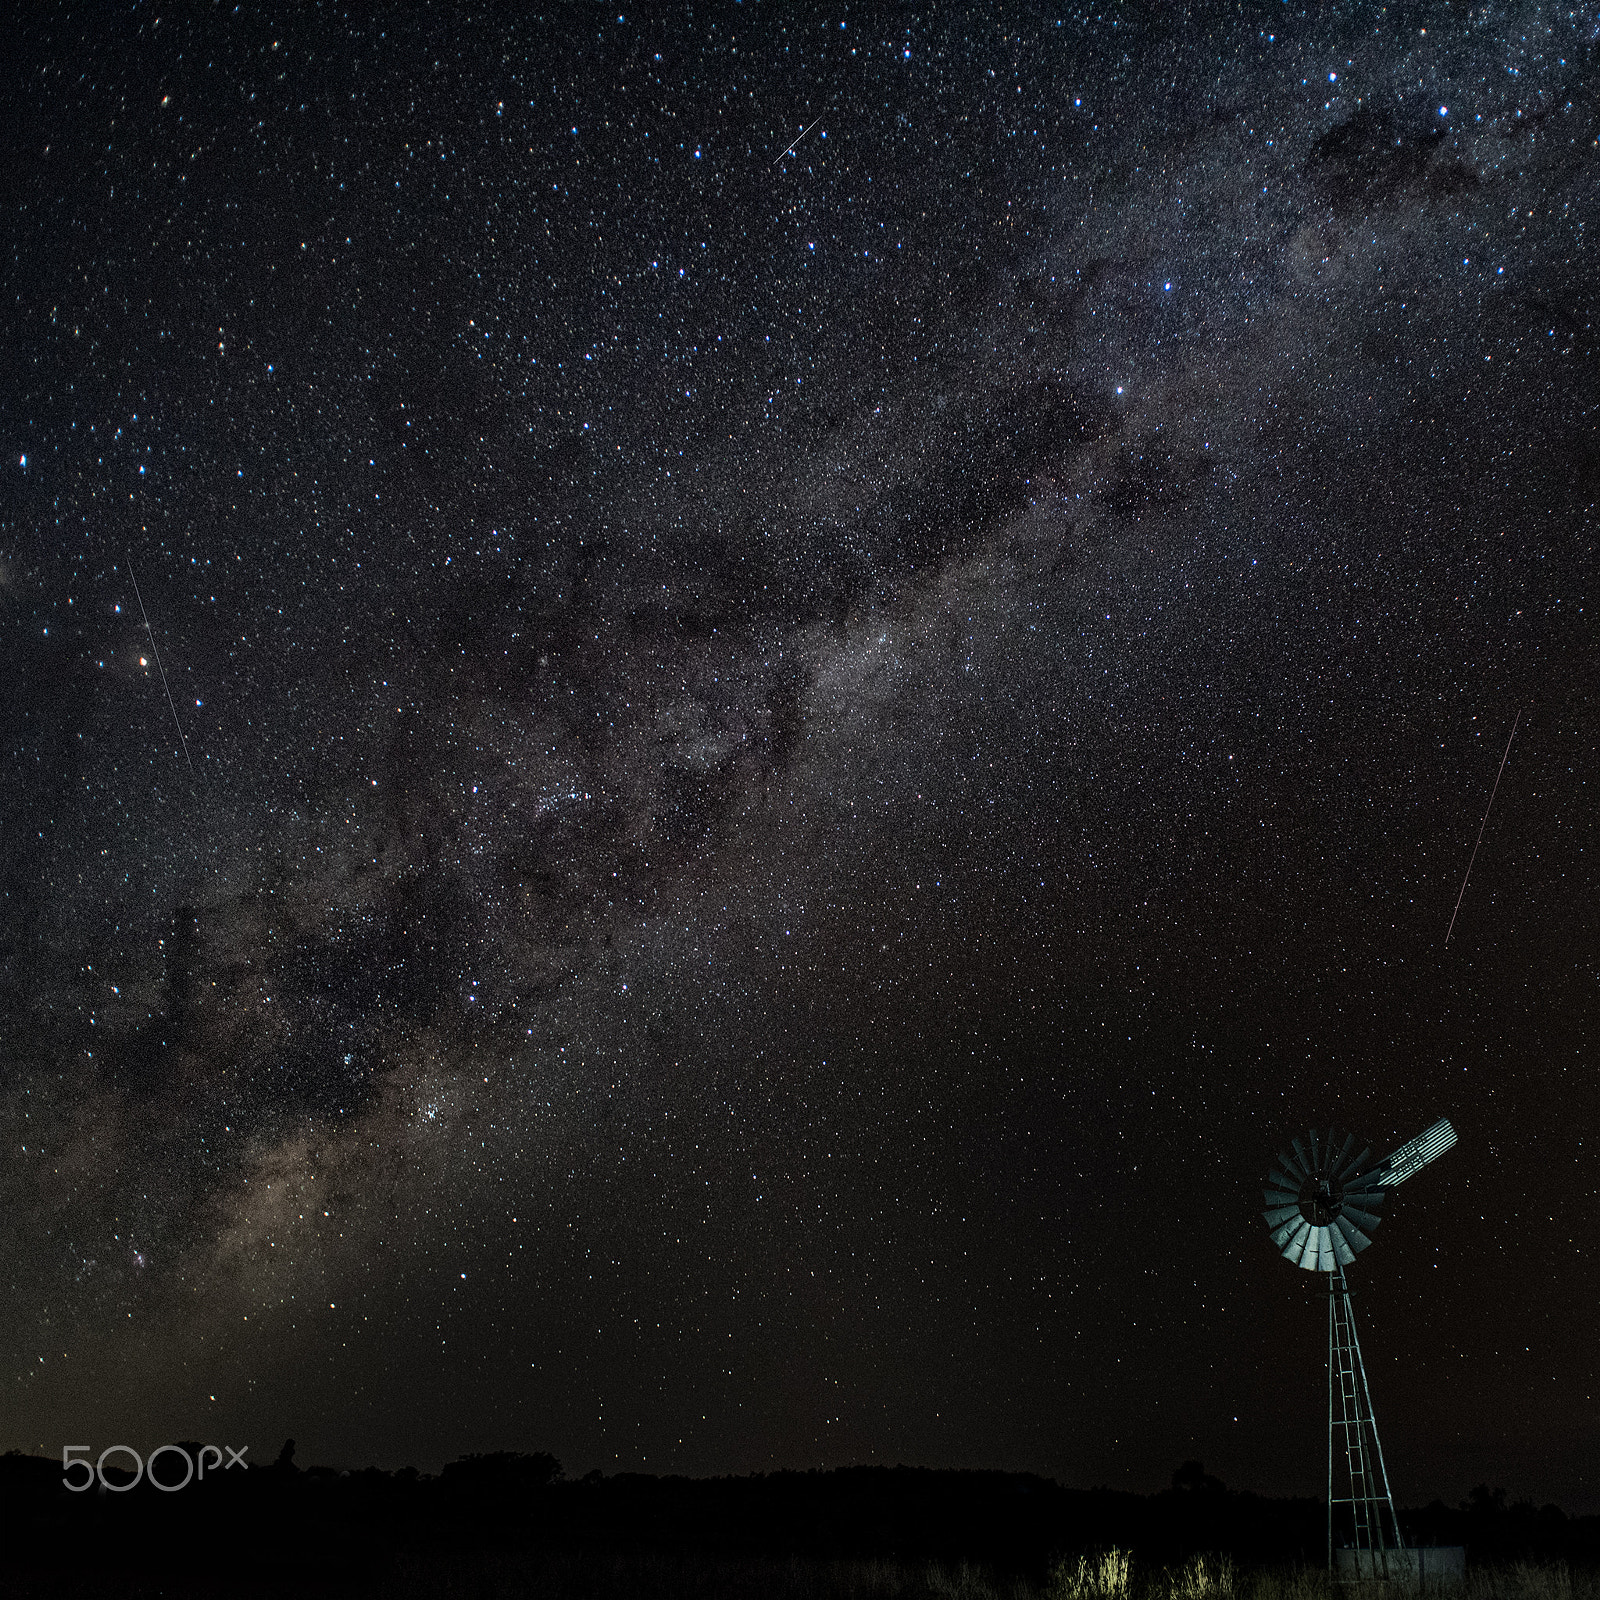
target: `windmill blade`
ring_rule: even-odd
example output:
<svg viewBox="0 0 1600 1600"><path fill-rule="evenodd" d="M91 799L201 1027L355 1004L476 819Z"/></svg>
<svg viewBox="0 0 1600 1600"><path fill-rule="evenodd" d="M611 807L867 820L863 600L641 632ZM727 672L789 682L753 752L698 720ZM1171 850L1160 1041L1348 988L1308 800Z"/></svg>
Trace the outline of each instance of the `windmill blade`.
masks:
<svg viewBox="0 0 1600 1600"><path fill-rule="evenodd" d="M1291 1142L1294 1153L1298 1161L1303 1174L1308 1175L1314 1170L1314 1162L1307 1157L1305 1149L1299 1138L1294 1138Z"/></svg>
<svg viewBox="0 0 1600 1600"><path fill-rule="evenodd" d="M1297 1217L1292 1220L1287 1220L1273 1230L1271 1235L1273 1243L1280 1248L1286 1256L1290 1256L1303 1245L1305 1234L1310 1231L1309 1226L1302 1218Z"/></svg>
<svg viewBox="0 0 1600 1600"><path fill-rule="evenodd" d="M1348 1248L1352 1253L1350 1259L1354 1259L1354 1253L1366 1248L1372 1242L1370 1236L1352 1221L1347 1213L1335 1219L1334 1225ZM1341 1257L1341 1264L1347 1264Z"/></svg>
<svg viewBox="0 0 1600 1600"><path fill-rule="evenodd" d="M1316 1231L1316 1253L1314 1258L1307 1263L1313 1270L1332 1272L1334 1264L1331 1244L1332 1230L1327 1227L1319 1227Z"/></svg>
<svg viewBox="0 0 1600 1600"><path fill-rule="evenodd" d="M1266 1181L1270 1184L1297 1195L1304 1181L1304 1176L1298 1177L1289 1176L1287 1172L1274 1169L1269 1172Z"/></svg>
<svg viewBox="0 0 1600 1600"><path fill-rule="evenodd" d="M1343 1234L1343 1230L1338 1227L1336 1218L1335 1225L1328 1230L1332 1253L1332 1261L1321 1270L1330 1271L1334 1270L1333 1261L1342 1266L1351 1264L1355 1258L1355 1252Z"/></svg>
<svg viewBox="0 0 1600 1600"><path fill-rule="evenodd" d="M1348 1135L1337 1155L1332 1158L1330 1169L1336 1177L1341 1177L1346 1169L1344 1165L1349 1153L1356 1143L1354 1133ZM1333 1135L1330 1130L1330 1148Z"/></svg>
<svg viewBox="0 0 1600 1600"><path fill-rule="evenodd" d="M1364 1146L1360 1154L1341 1168L1337 1174L1340 1181L1345 1182L1358 1172L1362 1167L1372 1156L1372 1150L1370 1146ZM1354 1144L1354 1135L1350 1142Z"/></svg>
<svg viewBox="0 0 1600 1600"><path fill-rule="evenodd" d="M1440 1156L1457 1143L1457 1135L1448 1120L1441 1119L1420 1135L1394 1152L1380 1168L1379 1182L1385 1187L1394 1187Z"/></svg>
<svg viewBox="0 0 1600 1600"><path fill-rule="evenodd" d="M1309 1171L1300 1157L1290 1150L1281 1150L1278 1154L1276 1160L1283 1173L1288 1175L1292 1184L1296 1185L1303 1182Z"/></svg>
<svg viewBox="0 0 1600 1600"><path fill-rule="evenodd" d="M1269 1205L1277 1206L1295 1203L1298 1198L1297 1192L1276 1187L1269 1187L1262 1190L1264 1201Z"/></svg>
<svg viewBox="0 0 1600 1600"><path fill-rule="evenodd" d="M1272 1207L1263 1212L1268 1228L1276 1228L1289 1219L1300 1215L1300 1209L1297 1203Z"/></svg>
<svg viewBox="0 0 1600 1600"><path fill-rule="evenodd" d="M1348 1220L1356 1227L1370 1233L1375 1232L1382 1219L1377 1214L1352 1205L1347 1202L1341 1213L1341 1217Z"/></svg>
<svg viewBox="0 0 1600 1600"><path fill-rule="evenodd" d="M1300 1262L1301 1267L1306 1270L1318 1270L1319 1258L1324 1245L1324 1237L1326 1230L1317 1226L1311 1226L1308 1237L1303 1248L1302 1258Z"/></svg>

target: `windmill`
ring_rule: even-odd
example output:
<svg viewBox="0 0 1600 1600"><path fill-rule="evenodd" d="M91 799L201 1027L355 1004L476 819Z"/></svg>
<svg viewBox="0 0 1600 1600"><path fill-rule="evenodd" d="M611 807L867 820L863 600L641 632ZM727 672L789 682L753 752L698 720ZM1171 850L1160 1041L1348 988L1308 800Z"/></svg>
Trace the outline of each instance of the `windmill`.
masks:
<svg viewBox="0 0 1600 1600"><path fill-rule="evenodd" d="M1372 1241L1387 1193L1456 1144L1458 1135L1443 1118L1382 1161L1374 1161L1371 1147L1335 1129L1294 1138L1267 1176L1265 1217L1272 1239L1286 1259L1307 1271L1320 1271L1328 1276L1328 1559L1330 1573L1334 1566L1335 1506L1348 1507L1356 1570L1361 1576L1389 1578L1411 1570L1415 1564L1394 1554L1405 1550L1389 1486L1344 1270ZM1335 1497L1336 1441L1343 1451L1345 1494Z"/></svg>

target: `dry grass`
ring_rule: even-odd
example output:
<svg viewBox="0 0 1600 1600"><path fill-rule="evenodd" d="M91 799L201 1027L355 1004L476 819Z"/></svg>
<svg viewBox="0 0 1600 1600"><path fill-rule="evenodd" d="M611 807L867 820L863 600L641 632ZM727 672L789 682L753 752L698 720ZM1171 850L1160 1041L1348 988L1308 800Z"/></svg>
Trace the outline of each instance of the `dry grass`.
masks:
<svg viewBox="0 0 1600 1600"><path fill-rule="evenodd" d="M1393 1600L1404 1591L1385 1584L1338 1584L1320 1567L1292 1566L1237 1568L1229 1556L1197 1556L1178 1567L1141 1569L1123 1552L1114 1550L1099 1556L1077 1556L1056 1563L1039 1600ZM1455 1591L1455 1600L1600 1600L1600 1570L1570 1567L1563 1563L1518 1562L1499 1565L1469 1565L1465 1591Z"/></svg>
<svg viewBox="0 0 1600 1600"><path fill-rule="evenodd" d="M1080 1555L1058 1561L1051 1570L1046 1590L1047 1600L1129 1600L1132 1566L1130 1554L1114 1548L1100 1555Z"/></svg>
<svg viewBox="0 0 1600 1600"><path fill-rule="evenodd" d="M1237 1567L1229 1557L1199 1556L1172 1567L1139 1564L1125 1551L1059 1559L1042 1583L970 1564L897 1559L819 1560L583 1552L432 1554L404 1558L380 1579L350 1582L308 1572L299 1582L253 1581L129 1582L56 1573L33 1582L18 1575L0 1575L0 1594L32 1600L198 1600L394 1600L1401 1600L1407 1591L1381 1584L1336 1585L1320 1567ZM1469 1567L1467 1586L1443 1600L1600 1600L1600 1570L1525 1562Z"/></svg>
<svg viewBox="0 0 1600 1600"><path fill-rule="evenodd" d="M1240 1587L1241 1600L1334 1600L1336 1588L1325 1569L1299 1566L1253 1568Z"/></svg>
<svg viewBox="0 0 1600 1600"><path fill-rule="evenodd" d="M1563 1563L1516 1562L1498 1566L1468 1567L1465 1600L1600 1600L1600 1570L1589 1568L1573 1568Z"/></svg>
<svg viewBox="0 0 1600 1600"><path fill-rule="evenodd" d="M1179 1569L1164 1573L1156 1585L1153 1600L1195 1600L1234 1600L1237 1593L1234 1564L1231 1557L1197 1555Z"/></svg>

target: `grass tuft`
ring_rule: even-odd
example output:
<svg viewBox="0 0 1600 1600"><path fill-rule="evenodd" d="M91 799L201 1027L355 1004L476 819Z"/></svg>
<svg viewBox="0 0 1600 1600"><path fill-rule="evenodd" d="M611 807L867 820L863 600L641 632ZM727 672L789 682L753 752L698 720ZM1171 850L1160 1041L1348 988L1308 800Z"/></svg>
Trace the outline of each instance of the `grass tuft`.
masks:
<svg viewBox="0 0 1600 1600"><path fill-rule="evenodd" d="M1128 1552L1114 1548L1099 1555L1092 1556L1081 1554L1074 1558L1064 1558L1056 1562L1051 1571L1046 1591L1048 1600L1128 1600L1131 1586L1131 1559Z"/></svg>

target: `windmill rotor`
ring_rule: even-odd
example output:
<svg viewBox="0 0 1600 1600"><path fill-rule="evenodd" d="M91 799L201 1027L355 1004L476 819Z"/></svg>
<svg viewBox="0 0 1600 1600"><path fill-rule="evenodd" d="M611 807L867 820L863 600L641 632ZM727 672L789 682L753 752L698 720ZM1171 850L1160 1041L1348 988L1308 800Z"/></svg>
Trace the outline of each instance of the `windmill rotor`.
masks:
<svg viewBox="0 0 1600 1600"><path fill-rule="evenodd" d="M1372 1147L1339 1129L1313 1130L1293 1138L1266 1176L1264 1216L1274 1243L1284 1257L1305 1270L1333 1273L1350 1264L1371 1242L1388 1192L1457 1143L1457 1136L1448 1121L1443 1119L1381 1161L1374 1160Z"/></svg>

